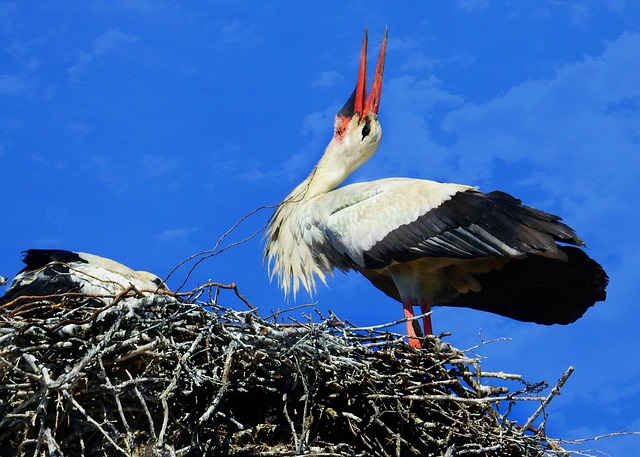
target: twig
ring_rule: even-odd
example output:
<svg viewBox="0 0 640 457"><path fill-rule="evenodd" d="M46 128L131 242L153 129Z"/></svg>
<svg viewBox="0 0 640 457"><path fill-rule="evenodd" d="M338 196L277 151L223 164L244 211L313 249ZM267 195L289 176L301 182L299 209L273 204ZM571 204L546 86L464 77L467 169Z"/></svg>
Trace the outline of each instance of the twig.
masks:
<svg viewBox="0 0 640 457"><path fill-rule="evenodd" d="M555 396L559 394L562 387L566 382L574 370L574 366L570 366L559 380L548 396L544 400L537 410L534 413L527 421L523 427L524 431L525 430L529 429L537 418L544 410Z"/></svg>
<svg viewBox="0 0 640 457"><path fill-rule="evenodd" d="M257 309L240 293L236 283L223 284L216 282L208 282L198 287L192 291L184 293L176 293L177 296L187 296L191 297L195 295L200 291L204 289L216 288L233 290L236 296L251 309L253 310Z"/></svg>
<svg viewBox="0 0 640 457"><path fill-rule="evenodd" d="M109 376L106 371L102 359L102 357L98 357L98 361L101 372L106 383L107 388L111 391L113 396L116 403L117 410L124 428L126 432L125 434L127 447L127 452L131 452L133 445L133 435L125 414L123 410L121 400L116 387L112 383Z"/></svg>
<svg viewBox="0 0 640 457"><path fill-rule="evenodd" d="M182 289L197 266L203 261L210 257L214 257L231 248L244 243L252 239L262 232L267 227L267 222L259 229L243 239L239 241L231 243L225 247L218 249L223 240L239 226L243 222L251 216L264 209L272 209L278 205L266 205L256 208L243 216L233 224L231 228L224 232L220 238L216 242L213 247L208 250L203 251L193 254L180 262L171 270L164 280L165 283L172 276L175 271L188 262L198 257L201 257L194 264L187 273L181 284L176 290L178 291Z"/></svg>
<svg viewBox="0 0 640 457"><path fill-rule="evenodd" d="M197 422L201 424L206 421L207 421L220 402L229 385L229 374L230 374L233 357L236 349L237 344L234 340L230 345L225 360L223 373L221 381L221 386L211 404L207 409L205 413L200 416Z"/></svg>
<svg viewBox="0 0 640 457"><path fill-rule="evenodd" d="M65 388L62 392L66 400L68 400L85 418L107 441L112 446L118 451L127 457L129 455L126 450L122 449L111 437L110 435L106 433L99 423L94 420L86 411L73 397Z"/></svg>

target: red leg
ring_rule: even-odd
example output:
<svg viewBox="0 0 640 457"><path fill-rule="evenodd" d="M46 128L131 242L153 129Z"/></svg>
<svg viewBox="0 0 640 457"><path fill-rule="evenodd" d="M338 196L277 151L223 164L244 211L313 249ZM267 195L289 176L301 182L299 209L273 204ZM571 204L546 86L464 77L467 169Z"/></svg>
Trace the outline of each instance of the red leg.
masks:
<svg viewBox="0 0 640 457"><path fill-rule="evenodd" d="M406 324L407 324L408 340L410 346L416 348L421 348L421 345L419 339L422 335L419 330L419 326L415 320L411 321L407 321ZM404 314L405 318L409 319L414 317L412 301L408 300L403 302L403 306ZM417 326L418 331L419 332L415 331Z"/></svg>
<svg viewBox="0 0 640 457"><path fill-rule="evenodd" d="M423 323L424 331L425 335L431 335L433 334L431 318L430 314L423 317ZM420 304L422 314L432 311L431 310L430 306L426 300L422 300Z"/></svg>

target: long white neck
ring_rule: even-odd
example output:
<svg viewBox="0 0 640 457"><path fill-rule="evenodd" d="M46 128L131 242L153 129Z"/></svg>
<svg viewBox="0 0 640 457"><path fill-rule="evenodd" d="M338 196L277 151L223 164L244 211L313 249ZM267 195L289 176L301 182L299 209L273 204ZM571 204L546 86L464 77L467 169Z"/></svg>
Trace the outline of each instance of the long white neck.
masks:
<svg viewBox="0 0 640 457"><path fill-rule="evenodd" d="M333 163L332 155L325 154L306 178L296 186L292 192L284 199L284 202L300 203L306 201L335 189L346 180L353 170L347 170L339 163Z"/></svg>

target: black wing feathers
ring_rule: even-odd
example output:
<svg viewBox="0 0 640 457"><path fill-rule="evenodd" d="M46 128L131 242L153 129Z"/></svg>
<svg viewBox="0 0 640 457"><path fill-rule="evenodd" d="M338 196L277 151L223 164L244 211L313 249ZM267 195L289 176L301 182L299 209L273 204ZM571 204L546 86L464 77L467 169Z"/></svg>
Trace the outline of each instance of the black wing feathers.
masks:
<svg viewBox="0 0 640 457"><path fill-rule="evenodd" d="M41 268L51 262L78 263L89 263L76 253L68 250L42 249L30 249L23 252L23 262L26 266L20 273L27 271L33 271Z"/></svg>
<svg viewBox="0 0 640 457"><path fill-rule="evenodd" d="M580 249L568 245L559 248L567 254L568 260L564 261L533 255L521 260L513 260L500 271L494 271L476 276L482 284L482 292L471 292L459 296L442 305L464 307L490 312L518 320L548 325L553 324L569 324L581 317L596 302L605 300L608 277L601 266Z"/></svg>
<svg viewBox="0 0 640 457"><path fill-rule="evenodd" d="M547 325L556 324L569 324L581 317L595 302L605 300L608 276L599 264L590 258L580 249L569 246L558 246L567 256L567 261L553 259L537 255L530 255L522 259L512 259L503 269L475 275L482 287L481 292L470 292L453 297L435 297L434 305L465 307L497 314L517 320ZM390 276L372 270L360 269L359 271L379 289L392 298L401 301L398 291Z"/></svg>
<svg viewBox="0 0 640 457"><path fill-rule="evenodd" d="M0 305L8 303L21 296L45 296L57 294L63 292L78 292L82 286L70 273L68 263L88 263L73 251L31 249L24 252L23 262L27 265L17 275L19 283L12 283L4 296L0 298Z"/></svg>
<svg viewBox="0 0 640 457"><path fill-rule="evenodd" d="M383 268L394 261L404 262L423 257L444 257L466 259L488 256L516 256L520 254L556 251L556 241L582 246L583 243L571 228L561 222L559 217L544 212L524 205L518 200L503 192L497 191L486 194L475 191L457 192L448 200L419 217L414 221L392 231L368 251L364 253L365 268Z"/></svg>

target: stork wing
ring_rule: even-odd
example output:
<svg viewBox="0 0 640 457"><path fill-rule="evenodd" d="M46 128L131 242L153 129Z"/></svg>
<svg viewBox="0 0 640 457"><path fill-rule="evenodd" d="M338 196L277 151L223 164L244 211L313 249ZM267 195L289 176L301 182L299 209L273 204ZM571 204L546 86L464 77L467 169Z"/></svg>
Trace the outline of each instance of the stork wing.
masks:
<svg viewBox="0 0 640 457"><path fill-rule="evenodd" d="M489 256L520 257L528 253L549 254L558 253L557 241L578 245L583 244L571 228L560 222L560 218L521 204L521 201L499 191L484 194L471 187L423 180L392 178L347 186L319 197L316 223L336 252L348 257L354 267L382 268L394 262L404 262L423 257L442 257L466 259Z"/></svg>

